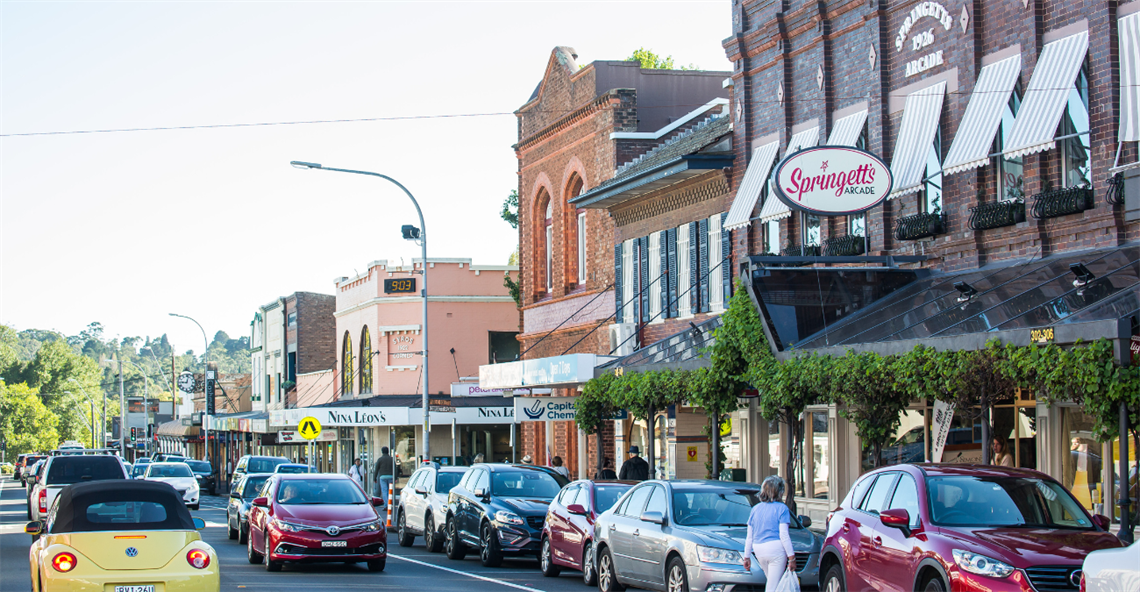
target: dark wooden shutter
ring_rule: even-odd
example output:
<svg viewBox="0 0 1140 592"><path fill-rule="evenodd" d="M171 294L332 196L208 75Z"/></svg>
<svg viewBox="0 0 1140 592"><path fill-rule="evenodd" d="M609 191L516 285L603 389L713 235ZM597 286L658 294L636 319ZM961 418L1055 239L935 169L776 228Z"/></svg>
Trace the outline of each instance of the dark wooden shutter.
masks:
<svg viewBox="0 0 1140 592"><path fill-rule="evenodd" d="M722 258L721 271L723 290L723 307L727 310L733 285L732 274L731 237L731 231L722 227L728 214L723 212L720 218L721 228L721 252Z"/></svg>
<svg viewBox="0 0 1140 592"><path fill-rule="evenodd" d="M619 243L614 247L615 253L615 264L614 262L615 278L614 285L615 291L616 313L616 322L620 323L624 322L623 315L623 273L622 269L623 259L623 244Z"/></svg>
<svg viewBox="0 0 1140 592"><path fill-rule="evenodd" d="M664 241L662 249L668 272L667 280L664 291L663 315L667 318L673 318L678 316L678 309L676 301L677 295L677 249L676 240L677 229L671 228L663 232Z"/></svg>
<svg viewBox="0 0 1140 592"><path fill-rule="evenodd" d="M690 312L696 314L700 309L698 282L700 275L700 268L698 247L699 241L699 225L696 221L689 224L689 246L690 256L689 260L690 274L688 290L690 302Z"/></svg>
<svg viewBox="0 0 1140 592"><path fill-rule="evenodd" d="M709 252L708 237L708 218L703 218L698 223L700 236L699 257L701 261L701 266L699 278L700 286L699 295L700 293L700 312L709 312L709 278L710 262L708 256Z"/></svg>
<svg viewBox="0 0 1140 592"><path fill-rule="evenodd" d="M638 239L640 247L640 258L641 280L639 288L640 289L641 313L640 318L643 323L648 323L650 315L649 296L650 291L649 287L654 278L649 277L649 237L645 236Z"/></svg>
<svg viewBox="0 0 1140 592"><path fill-rule="evenodd" d="M627 319L627 322L638 323L640 318L640 303L639 292L641 288L640 261L640 241L635 239L629 244L633 250L632 257L633 270L631 276L632 280L631 284L628 288L629 294L626 301L632 301L632 318Z"/></svg>

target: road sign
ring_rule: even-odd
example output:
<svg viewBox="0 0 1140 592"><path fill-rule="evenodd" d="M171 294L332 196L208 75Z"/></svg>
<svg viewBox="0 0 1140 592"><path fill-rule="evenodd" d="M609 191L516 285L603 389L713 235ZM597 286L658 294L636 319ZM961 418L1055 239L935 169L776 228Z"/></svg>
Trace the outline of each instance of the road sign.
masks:
<svg viewBox="0 0 1140 592"><path fill-rule="evenodd" d="M320 422L315 417L309 416L304 418L299 422L298 429L299 434L304 438L311 441L319 437L322 430Z"/></svg>

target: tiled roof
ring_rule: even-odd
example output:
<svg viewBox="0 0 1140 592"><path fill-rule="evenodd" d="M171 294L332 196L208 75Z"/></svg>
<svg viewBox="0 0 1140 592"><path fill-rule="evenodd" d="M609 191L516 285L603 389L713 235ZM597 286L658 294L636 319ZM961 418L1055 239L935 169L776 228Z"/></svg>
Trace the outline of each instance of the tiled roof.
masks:
<svg viewBox="0 0 1140 592"><path fill-rule="evenodd" d="M730 118L714 114L699 123L691 129L670 139L641 156L618 168L613 178L597 186L593 190L603 188L620 182L639 173L686 155L696 153L715 142L730 131Z"/></svg>

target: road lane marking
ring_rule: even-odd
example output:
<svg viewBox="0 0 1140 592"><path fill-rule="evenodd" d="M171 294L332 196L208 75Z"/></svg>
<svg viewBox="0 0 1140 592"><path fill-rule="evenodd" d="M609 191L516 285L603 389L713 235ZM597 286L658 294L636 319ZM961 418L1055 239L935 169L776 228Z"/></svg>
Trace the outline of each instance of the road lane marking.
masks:
<svg viewBox="0 0 1140 592"><path fill-rule="evenodd" d="M527 586L493 578L490 578L437 565L389 553L388 557L420 565L437 569L483 581L494 583L529 592L545 592L541 590Z"/></svg>

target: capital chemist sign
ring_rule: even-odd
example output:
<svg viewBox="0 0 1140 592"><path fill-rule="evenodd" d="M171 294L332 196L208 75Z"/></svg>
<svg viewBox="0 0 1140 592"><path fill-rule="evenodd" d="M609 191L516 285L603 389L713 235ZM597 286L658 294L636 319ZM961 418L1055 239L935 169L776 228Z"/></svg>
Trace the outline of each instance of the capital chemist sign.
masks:
<svg viewBox="0 0 1140 592"><path fill-rule="evenodd" d="M772 178L777 197L790 207L816 215L833 216L857 214L875 207L885 200L891 189L893 181L889 168L875 155L860 149L843 146L819 146L800 151L788 156L778 164Z"/></svg>

